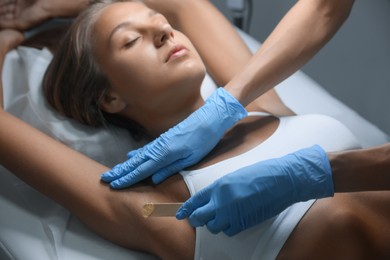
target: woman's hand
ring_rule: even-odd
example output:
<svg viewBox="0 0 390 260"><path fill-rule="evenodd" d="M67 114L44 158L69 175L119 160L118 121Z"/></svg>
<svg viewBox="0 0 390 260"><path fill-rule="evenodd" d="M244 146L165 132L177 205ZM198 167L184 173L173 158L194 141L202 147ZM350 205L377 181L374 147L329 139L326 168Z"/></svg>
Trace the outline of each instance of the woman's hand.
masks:
<svg viewBox="0 0 390 260"><path fill-rule="evenodd" d="M43 5L44 1L42 0L0 0L0 28L10 28L20 30L25 30L31 28L36 25L50 18L50 15Z"/></svg>
<svg viewBox="0 0 390 260"><path fill-rule="evenodd" d="M6 53L20 44L24 39L23 34L18 31L7 29L8 30L4 30L0 31L0 75L2 75L2 69L4 60ZM0 110L4 109L3 108L3 94L1 76L0 78Z"/></svg>
<svg viewBox="0 0 390 260"><path fill-rule="evenodd" d="M22 33L18 31L9 29L5 29L7 30L1 30L0 33L0 50L2 54L4 54L18 46L19 44L23 42L24 38Z"/></svg>
<svg viewBox="0 0 390 260"><path fill-rule="evenodd" d="M64 17L75 16L87 6L88 0L69 0L65 1L61 0L0 0L0 28L9 28L23 31L31 28L53 17Z"/></svg>

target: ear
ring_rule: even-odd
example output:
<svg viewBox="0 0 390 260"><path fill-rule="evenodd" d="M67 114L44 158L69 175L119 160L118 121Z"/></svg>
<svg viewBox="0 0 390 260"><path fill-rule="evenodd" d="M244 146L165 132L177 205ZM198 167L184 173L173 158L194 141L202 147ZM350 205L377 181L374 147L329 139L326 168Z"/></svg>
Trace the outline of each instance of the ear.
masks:
<svg viewBox="0 0 390 260"><path fill-rule="evenodd" d="M110 89L108 89L103 98L103 100L101 104L100 105L102 110L108 113L113 113L111 114L117 113L123 110L127 105L125 101L116 93Z"/></svg>

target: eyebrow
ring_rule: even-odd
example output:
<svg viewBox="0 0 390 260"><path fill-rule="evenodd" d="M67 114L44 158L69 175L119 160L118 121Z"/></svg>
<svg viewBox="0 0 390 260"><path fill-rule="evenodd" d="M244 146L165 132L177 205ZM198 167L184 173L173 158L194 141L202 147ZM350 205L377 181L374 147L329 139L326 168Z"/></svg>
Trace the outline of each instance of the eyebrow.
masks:
<svg viewBox="0 0 390 260"><path fill-rule="evenodd" d="M126 21L124 22L123 22L117 25L111 32L109 36L109 41L110 43L111 39L116 32L124 28L131 26L133 23L130 21ZM158 14L156 11L152 10L151 9L148 13L148 17L151 17Z"/></svg>

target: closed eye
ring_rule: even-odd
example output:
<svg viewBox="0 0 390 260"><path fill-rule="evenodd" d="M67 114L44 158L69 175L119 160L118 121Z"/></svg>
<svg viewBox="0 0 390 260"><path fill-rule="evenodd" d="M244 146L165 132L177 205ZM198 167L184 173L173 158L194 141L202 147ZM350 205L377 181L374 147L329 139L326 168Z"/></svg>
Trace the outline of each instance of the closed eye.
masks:
<svg viewBox="0 0 390 260"><path fill-rule="evenodd" d="M134 39L129 41L126 43L125 44L123 47L123 48L127 49L132 47L137 41L140 37L138 37Z"/></svg>

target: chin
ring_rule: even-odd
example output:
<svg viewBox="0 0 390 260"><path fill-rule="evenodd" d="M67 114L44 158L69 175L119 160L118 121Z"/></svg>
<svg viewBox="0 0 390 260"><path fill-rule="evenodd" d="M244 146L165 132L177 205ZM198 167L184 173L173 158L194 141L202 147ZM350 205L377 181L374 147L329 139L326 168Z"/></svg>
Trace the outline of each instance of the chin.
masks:
<svg viewBox="0 0 390 260"><path fill-rule="evenodd" d="M196 62L192 60L188 60L182 63L182 65L184 70L188 73L188 77L193 79L194 80L198 79L199 81L199 78L202 82L206 74L206 69L203 63Z"/></svg>
<svg viewBox="0 0 390 260"><path fill-rule="evenodd" d="M204 70L196 70L198 71L192 70L190 76L189 74L186 81L192 85L193 85L199 88L200 91L200 87L206 75L206 71Z"/></svg>
<svg viewBox="0 0 390 260"><path fill-rule="evenodd" d="M200 85L201 85L206 75L206 71L205 67L203 63L196 59L187 59L180 62L180 66L176 67L176 69L171 71L170 76L170 85L185 86L189 86L200 89Z"/></svg>

